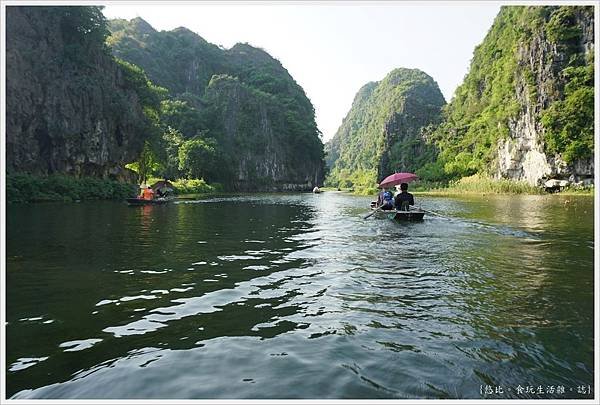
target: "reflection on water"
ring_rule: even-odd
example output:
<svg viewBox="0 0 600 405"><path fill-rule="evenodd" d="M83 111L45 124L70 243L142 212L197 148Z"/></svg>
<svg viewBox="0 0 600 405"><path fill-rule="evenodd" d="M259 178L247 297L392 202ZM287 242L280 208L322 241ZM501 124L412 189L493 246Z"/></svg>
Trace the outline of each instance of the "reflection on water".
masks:
<svg viewBox="0 0 600 405"><path fill-rule="evenodd" d="M50 204L10 206L7 215L7 391L18 398L481 398L484 386L502 387L504 394L487 398L538 397L535 393L516 393L517 386L565 386L566 393L550 398L592 398L576 388L593 384L593 199L550 196L494 197L469 199L419 198L423 207L447 217L427 216L424 222L400 224L387 220L363 219L369 199L330 192L317 195L248 195L182 202L163 206L129 207L116 203Z"/></svg>

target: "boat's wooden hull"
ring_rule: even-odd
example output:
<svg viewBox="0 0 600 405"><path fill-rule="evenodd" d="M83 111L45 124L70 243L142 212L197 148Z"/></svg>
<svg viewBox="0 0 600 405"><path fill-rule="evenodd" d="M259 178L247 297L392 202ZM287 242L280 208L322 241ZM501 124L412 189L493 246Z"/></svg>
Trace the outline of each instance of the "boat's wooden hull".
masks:
<svg viewBox="0 0 600 405"><path fill-rule="evenodd" d="M166 204L174 200L173 198L159 198L151 200L147 200L139 198L127 198L126 200L129 205L133 206L154 205L159 205Z"/></svg>
<svg viewBox="0 0 600 405"><path fill-rule="evenodd" d="M380 210L375 213L375 217L383 219L387 218L393 220L404 222L405 221L422 221L424 217L425 213L424 211L416 210L405 211L393 210Z"/></svg>

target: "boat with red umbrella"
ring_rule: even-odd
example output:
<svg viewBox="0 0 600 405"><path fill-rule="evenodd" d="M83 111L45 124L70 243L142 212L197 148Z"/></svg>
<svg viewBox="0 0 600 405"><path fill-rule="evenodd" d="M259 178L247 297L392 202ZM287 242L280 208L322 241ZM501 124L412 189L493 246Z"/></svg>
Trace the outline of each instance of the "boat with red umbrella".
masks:
<svg viewBox="0 0 600 405"><path fill-rule="evenodd" d="M400 209L388 210L382 210L381 207L377 207L377 202L374 200L371 204L371 213L365 217L365 219L375 214L377 218L387 218L399 221L422 221L426 212L419 209L398 210ZM379 184L378 187L382 189L399 185L403 183L408 183L412 181L418 180L418 176L412 173L404 172L392 174L383 179Z"/></svg>

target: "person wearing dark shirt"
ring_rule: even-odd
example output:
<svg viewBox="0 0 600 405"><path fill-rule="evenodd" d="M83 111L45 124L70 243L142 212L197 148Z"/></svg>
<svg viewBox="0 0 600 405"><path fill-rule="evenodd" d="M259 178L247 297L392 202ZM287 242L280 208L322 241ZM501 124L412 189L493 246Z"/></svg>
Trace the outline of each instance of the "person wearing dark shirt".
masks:
<svg viewBox="0 0 600 405"><path fill-rule="evenodd" d="M408 192L408 184L403 182L400 186L401 192L395 196L395 205L397 210L408 211L410 205L414 205L414 198L412 194Z"/></svg>

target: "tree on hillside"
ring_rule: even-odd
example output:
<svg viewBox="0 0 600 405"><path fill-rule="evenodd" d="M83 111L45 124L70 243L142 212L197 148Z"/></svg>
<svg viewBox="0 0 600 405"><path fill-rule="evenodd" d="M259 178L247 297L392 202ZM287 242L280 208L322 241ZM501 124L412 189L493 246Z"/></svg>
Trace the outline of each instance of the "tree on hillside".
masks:
<svg viewBox="0 0 600 405"><path fill-rule="evenodd" d="M150 141L146 140L141 154L138 160L125 166L129 169L132 170L138 174L138 179L140 184L144 184L150 176L157 174L161 167L161 165L156 153Z"/></svg>
<svg viewBox="0 0 600 405"><path fill-rule="evenodd" d="M199 137L194 138L183 142L180 147L178 152L179 158L179 169L189 178L201 178L209 181L216 176L218 168L218 162L217 143L213 138L203 139Z"/></svg>

